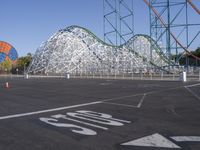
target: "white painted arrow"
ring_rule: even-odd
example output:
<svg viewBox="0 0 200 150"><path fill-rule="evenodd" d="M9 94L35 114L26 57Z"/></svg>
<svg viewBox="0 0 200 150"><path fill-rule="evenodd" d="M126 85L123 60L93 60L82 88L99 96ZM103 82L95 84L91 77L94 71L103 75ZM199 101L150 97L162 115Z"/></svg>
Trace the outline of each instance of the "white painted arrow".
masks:
<svg viewBox="0 0 200 150"><path fill-rule="evenodd" d="M157 133L156 134L150 135L145 137L130 141L126 143L120 144L123 145L136 146L149 147L153 147L168 148L182 148L180 147L167 139L161 135Z"/></svg>
<svg viewBox="0 0 200 150"><path fill-rule="evenodd" d="M200 136L172 136L171 138L176 141L179 142L200 142Z"/></svg>

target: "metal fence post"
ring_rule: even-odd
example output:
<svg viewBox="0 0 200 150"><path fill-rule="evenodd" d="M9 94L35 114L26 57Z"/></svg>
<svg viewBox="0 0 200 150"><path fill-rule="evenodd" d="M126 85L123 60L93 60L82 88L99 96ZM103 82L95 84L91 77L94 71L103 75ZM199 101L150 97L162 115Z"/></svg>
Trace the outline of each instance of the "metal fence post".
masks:
<svg viewBox="0 0 200 150"><path fill-rule="evenodd" d="M161 80L163 80L163 70L161 73Z"/></svg>
<svg viewBox="0 0 200 150"><path fill-rule="evenodd" d="M133 70L132 72L132 81L133 79Z"/></svg>
<svg viewBox="0 0 200 150"><path fill-rule="evenodd" d="M199 68L199 82L200 80L200 66Z"/></svg>

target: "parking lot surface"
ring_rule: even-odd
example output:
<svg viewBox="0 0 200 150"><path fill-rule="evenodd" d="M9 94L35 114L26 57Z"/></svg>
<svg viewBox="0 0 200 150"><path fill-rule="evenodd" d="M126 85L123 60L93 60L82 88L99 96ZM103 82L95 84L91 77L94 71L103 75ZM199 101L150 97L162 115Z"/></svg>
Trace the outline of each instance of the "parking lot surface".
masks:
<svg viewBox="0 0 200 150"><path fill-rule="evenodd" d="M125 150L166 150L171 149L196 150L200 150L200 82L189 82L159 81L125 80L91 79L52 79L48 78L32 79L12 78L14 79L0 78L0 149L5 150L20 150L24 149L33 150ZM9 88L3 87L7 81L9 84Z"/></svg>

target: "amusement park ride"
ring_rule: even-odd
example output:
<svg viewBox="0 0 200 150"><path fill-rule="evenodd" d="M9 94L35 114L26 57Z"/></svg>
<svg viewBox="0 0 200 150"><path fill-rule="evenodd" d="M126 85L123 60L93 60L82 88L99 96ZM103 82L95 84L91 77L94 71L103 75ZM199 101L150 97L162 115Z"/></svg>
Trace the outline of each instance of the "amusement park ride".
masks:
<svg viewBox="0 0 200 150"><path fill-rule="evenodd" d="M199 62L200 58L190 53L191 49L194 49L193 45L198 43L200 39L200 20L193 20L192 17L200 15L200 11L198 7L190 0L143 0L149 9L150 27L150 37L155 40L158 45L162 44L160 47L164 53L168 56L169 60L172 60L172 55L176 56L173 61L175 62L169 61L169 65L178 65L179 59L185 55L191 56ZM134 35L134 14L133 5L138 3L132 0L104 0L104 41L115 45L121 44L125 42ZM150 56L152 60L152 52ZM200 2L196 2L197 4Z"/></svg>
<svg viewBox="0 0 200 150"><path fill-rule="evenodd" d="M150 28L150 36L141 34L134 34L134 18L133 7L136 2L132 0L103 0L104 18L104 41L101 40L87 29L77 26L71 26L57 32L39 47L30 65L27 70L27 73L57 73L86 74L108 74L112 75L121 74L135 73L147 70L150 70L154 72L164 71L169 73L172 72L180 72L184 70L188 70L189 58L191 58L196 61L196 67L200 62L200 58L191 53L191 50L195 50L200 40L200 20L194 20L192 16L195 15L199 18L200 14L199 9L193 1L189 0L144 0L144 4L148 6L149 10ZM186 66L179 66L179 61L182 57L186 57Z"/></svg>

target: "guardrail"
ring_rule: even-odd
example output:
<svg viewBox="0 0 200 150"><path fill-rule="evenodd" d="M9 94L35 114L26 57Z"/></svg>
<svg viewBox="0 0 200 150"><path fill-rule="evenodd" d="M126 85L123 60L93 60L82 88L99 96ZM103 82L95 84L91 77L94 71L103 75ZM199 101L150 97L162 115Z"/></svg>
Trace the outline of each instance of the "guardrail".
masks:
<svg viewBox="0 0 200 150"><path fill-rule="evenodd" d="M32 79L49 78L53 78L57 79L62 78L68 79L73 78L80 78L97 79L117 79L134 80L160 80L177 81L181 81L181 73L179 74L166 74L162 73L158 74L154 74L136 73L128 73L126 74L119 75L117 74L113 75L109 74L79 74L55 75L28 75L28 78L26 79ZM6 75L0 75L0 78L10 79L15 78L26 78L26 76L24 75L18 75L8 74ZM199 74L189 75L187 75L187 81L200 81L200 71Z"/></svg>

